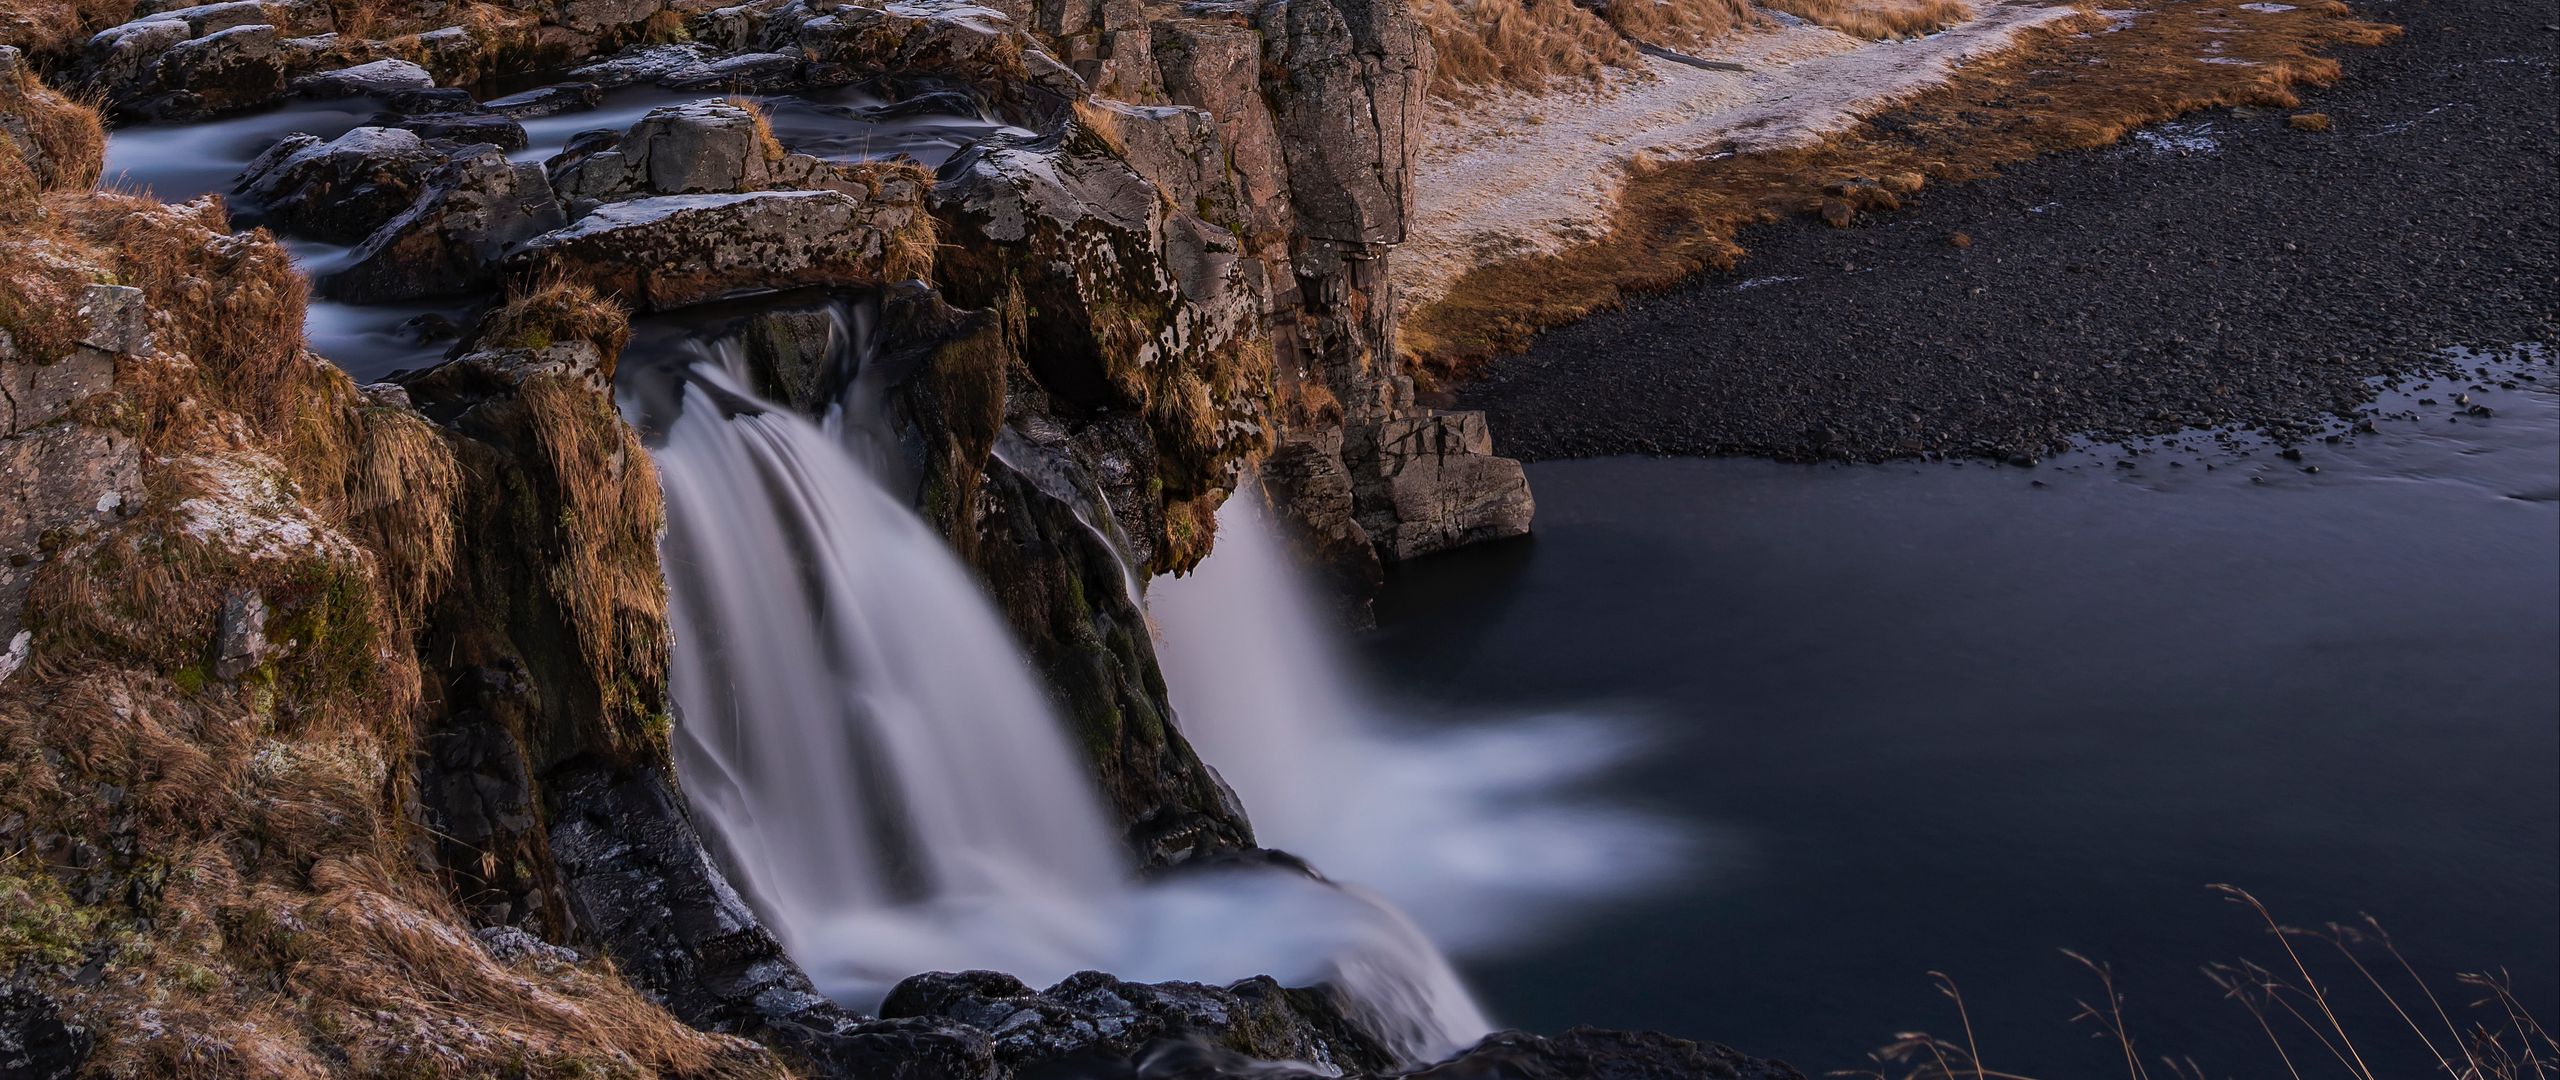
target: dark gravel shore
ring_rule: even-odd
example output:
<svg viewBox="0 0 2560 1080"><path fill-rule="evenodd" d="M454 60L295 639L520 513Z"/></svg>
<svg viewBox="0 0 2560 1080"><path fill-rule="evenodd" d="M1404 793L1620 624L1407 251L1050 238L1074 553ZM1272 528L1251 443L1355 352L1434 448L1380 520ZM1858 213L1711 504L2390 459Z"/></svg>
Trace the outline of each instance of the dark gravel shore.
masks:
<svg viewBox="0 0 2560 1080"><path fill-rule="evenodd" d="M2407 36L2381 48L2344 50L2345 81L2307 94L2303 109L2333 118L2323 134L2290 129L2285 110L2208 111L2148 130L2116 147L2025 163L1988 182L1940 187L1845 231L1802 220L1744 232L1742 266L1544 335L1529 353L1495 360L1484 379L1455 387L1454 405L1490 412L1500 453L1531 459L1637 453L1876 459L1924 454L2034 457L2077 435L2110 439L2235 424L2294 438L2366 401L2369 378L2426 368L2449 349L2560 342L2560 12L2546 0L2360 0L2359 14L2405 25Z"/></svg>

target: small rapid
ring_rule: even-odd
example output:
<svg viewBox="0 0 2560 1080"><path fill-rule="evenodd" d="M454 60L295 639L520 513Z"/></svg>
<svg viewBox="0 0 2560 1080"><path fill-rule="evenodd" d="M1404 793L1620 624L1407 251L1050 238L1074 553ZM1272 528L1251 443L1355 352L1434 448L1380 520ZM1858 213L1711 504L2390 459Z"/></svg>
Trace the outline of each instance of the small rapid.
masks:
<svg viewBox="0 0 2560 1080"><path fill-rule="evenodd" d="M735 337L683 342L678 411L653 449L670 517L664 545L675 634L676 764L689 800L737 883L824 992L855 1008L874 1009L899 980L924 971L992 969L1041 986L1096 968L1132 980L1225 983L1257 975L1339 989L1357 1020L1408 1062L1434 1061L1478 1039L1492 1028L1431 940L1386 901L1364 890L1277 867L1218 868L1139 883L1130 857L1110 833L1082 757L989 600L950 549L875 475L877 412L859 407L861 335L849 319L836 337L845 395L816 422L752 392ZM647 428L658 423L647 388L625 387L625 409Z"/></svg>

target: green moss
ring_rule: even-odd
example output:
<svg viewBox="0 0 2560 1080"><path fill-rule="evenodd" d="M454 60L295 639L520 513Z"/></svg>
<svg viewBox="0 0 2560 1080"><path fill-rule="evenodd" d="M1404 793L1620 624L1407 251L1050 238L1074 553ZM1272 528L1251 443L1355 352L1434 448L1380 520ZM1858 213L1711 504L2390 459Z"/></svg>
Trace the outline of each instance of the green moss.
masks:
<svg viewBox="0 0 2560 1080"><path fill-rule="evenodd" d="M39 868L26 868L13 863L0 863L0 970L9 970L25 965L68 967L82 962L88 944L96 937L101 919L99 911L75 903L60 883Z"/></svg>

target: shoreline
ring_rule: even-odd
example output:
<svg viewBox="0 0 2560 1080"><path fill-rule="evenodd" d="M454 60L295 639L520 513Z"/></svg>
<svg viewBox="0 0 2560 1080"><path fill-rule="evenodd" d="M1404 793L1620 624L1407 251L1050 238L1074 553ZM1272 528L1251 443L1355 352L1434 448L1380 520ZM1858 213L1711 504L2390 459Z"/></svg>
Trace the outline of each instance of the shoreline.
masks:
<svg viewBox="0 0 2560 1080"><path fill-rule="evenodd" d="M1393 264L1399 313L1411 314L1441 299L1465 273L1521 257L1558 254L1607 235L1630 176L1667 161L1775 149L1813 142L1946 80L1967 63L2011 47L2020 32L2073 15L2074 8L2019 0L1994 0L1973 18L1942 31L1910 40L1869 40L1771 12L1771 26L1739 31L1688 55L1688 63L1649 52L1641 72L1611 72L1598 87L1562 84L1542 95L1495 89L1468 102L1436 101L1415 166L1414 226Z"/></svg>
<svg viewBox="0 0 2560 1080"><path fill-rule="evenodd" d="M1891 212L1864 211L1844 230L1798 216L1746 228L1736 236L1750 259L1541 334L1525 353L1501 357L1433 399L1487 412L1505 452L1529 460L1621 454L1745 454L1792 460L1879 460L1943 455L2029 460L2079 438L2114 441L2190 428L2238 425L2297 440L2370 398L2366 380L2426 368L2442 350L2560 342L2546 284L2560 266L2560 204L2529 179L2560 139L2549 111L2557 34L2504 34L2531 13L2503 0L2424 0L2377 12L2412 28L2401 42L2352 54L2344 80L2294 108L2213 109L2143 129L2127 141L2003 166L2001 175L1930 188ZM2329 131L2301 131L2289 118L2300 111L2331 117Z"/></svg>

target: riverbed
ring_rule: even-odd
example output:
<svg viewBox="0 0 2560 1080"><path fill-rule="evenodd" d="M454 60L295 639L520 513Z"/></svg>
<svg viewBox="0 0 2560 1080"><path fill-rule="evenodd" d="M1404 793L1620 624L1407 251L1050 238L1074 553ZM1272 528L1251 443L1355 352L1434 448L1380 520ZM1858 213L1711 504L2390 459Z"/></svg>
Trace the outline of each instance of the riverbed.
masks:
<svg viewBox="0 0 2560 1080"><path fill-rule="evenodd" d="M2099 989L2059 948L2113 964L2143 1053L2191 1055L2214 1076L2283 1075L2257 1026L2198 972L2209 961L2282 959L2255 917L2206 890L2212 882L2245 885L2296 924L2376 916L2458 1010L2453 972L2508 969L2522 998L2548 1016L2560 967L2560 663L2560 377L2546 355L2484 378L2410 380L2373 407L2374 431L2304 443L2297 461L2265 441L2228 433L2072 452L2029 469L1992 464L1803 465L1739 459L1599 458L1532 465L1540 512L1533 538L1410 565L1391 585L1365 653L1379 680L1400 696L1488 708L1595 707L1634 718L1652 743L1595 793L1679 821L1699 843L1677 881L1564 926L1555 937L1466 965L1497 1021L1548 1031L1592 1020L1727 1041L1820 1075L1911 1029L1959 1036L1959 1018L1926 973L1943 970L1961 987L1989 1067L2050 1079L2121 1071L2120 1051L2069 1017ZM2423 1075L2406 1027L2353 986L2339 1000L2387 1075Z"/></svg>

